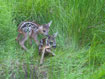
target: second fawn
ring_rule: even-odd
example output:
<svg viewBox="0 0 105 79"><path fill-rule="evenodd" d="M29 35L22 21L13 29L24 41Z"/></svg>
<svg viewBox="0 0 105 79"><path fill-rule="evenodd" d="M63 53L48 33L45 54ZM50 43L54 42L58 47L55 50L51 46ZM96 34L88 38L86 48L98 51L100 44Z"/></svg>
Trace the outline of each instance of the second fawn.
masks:
<svg viewBox="0 0 105 79"><path fill-rule="evenodd" d="M49 53L53 55L54 57L55 55L51 50L52 48L56 48L56 40L55 39L57 35L57 33L56 33L52 35L47 35L49 36L40 40L39 49L39 54L41 55L40 64L41 66L43 64L44 56L44 55Z"/></svg>

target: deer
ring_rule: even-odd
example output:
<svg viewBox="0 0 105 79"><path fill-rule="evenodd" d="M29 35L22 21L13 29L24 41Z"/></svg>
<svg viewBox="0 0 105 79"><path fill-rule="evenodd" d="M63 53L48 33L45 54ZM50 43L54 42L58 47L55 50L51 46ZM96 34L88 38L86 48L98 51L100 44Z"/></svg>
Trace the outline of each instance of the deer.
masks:
<svg viewBox="0 0 105 79"><path fill-rule="evenodd" d="M41 66L43 63L44 59L44 55L47 54L52 54L50 55L55 56L55 53L52 52L52 48L56 48L56 39L55 39L58 33L54 33L53 35L49 35L45 38L41 39L38 47L39 49L39 55L41 55L40 64Z"/></svg>
<svg viewBox="0 0 105 79"><path fill-rule="evenodd" d="M32 44L32 38L34 40L37 45L39 45L39 40L38 42L37 37L40 33L41 34L45 36L47 36L49 31L49 27L51 26L52 22L51 20L49 23L41 25L34 22L28 21L23 21L25 22L21 22L18 27L18 35L16 39L16 41L18 41L21 47L26 51L27 51L27 49L25 45L23 44L29 39L27 38L31 39L30 44ZM20 41L21 34L23 37Z"/></svg>

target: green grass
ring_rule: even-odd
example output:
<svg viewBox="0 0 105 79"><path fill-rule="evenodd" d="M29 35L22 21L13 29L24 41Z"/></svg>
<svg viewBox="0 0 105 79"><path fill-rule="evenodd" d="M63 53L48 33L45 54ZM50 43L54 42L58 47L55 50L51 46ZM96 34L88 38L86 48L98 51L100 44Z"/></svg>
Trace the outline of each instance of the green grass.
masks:
<svg viewBox="0 0 105 79"><path fill-rule="evenodd" d="M55 57L46 57L44 63L45 66L47 66L48 73L49 77L49 79L105 79L105 69L104 71L105 63L105 33L105 0L0 0L0 79L12 79L12 75L15 74L15 79L24 79L24 70L21 66L25 63L28 68L28 73L29 75L31 71L30 70L30 65L39 65L40 56L38 54L38 48L34 42L33 43L32 48L27 42L26 44L29 50L28 52L23 51L17 42L15 40L18 34L17 29L18 24L22 21L33 21L33 20L40 24L44 24L49 22L51 19L53 22L51 26L49 34L51 34L55 32L59 32L57 39L57 48L53 51L57 54L56 55Z"/></svg>

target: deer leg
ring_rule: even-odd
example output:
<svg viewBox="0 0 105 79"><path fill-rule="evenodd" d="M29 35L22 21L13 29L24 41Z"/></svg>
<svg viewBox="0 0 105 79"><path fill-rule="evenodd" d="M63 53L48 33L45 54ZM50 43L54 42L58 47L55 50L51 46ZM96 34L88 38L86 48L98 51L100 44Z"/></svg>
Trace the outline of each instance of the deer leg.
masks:
<svg viewBox="0 0 105 79"><path fill-rule="evenodd" d="M32 39L31 36L29 42L32 47Z"/></svg>
<svg viewBox="0 0 105 79"><path fill-rule="evenodd" d="M33 38L37 45L39 45L39 42L35 37Z"/></svg>
<svg viewBox="0 0 105 79"><path fill-rule="evenodd" d="M43 63L45 51L45 49L43 49L41 58L40 63L41 66Z"/></svg>
<svg viewBox="0 0 105 79"><path fill-rule="evenodd" d="M46 48L46 52L47 52L51 54L53 55L51 56L55 56L55 52L54 54L51 50L47 49Z"/></svg>
<svg viewBox="0 0 105 79"><path fill-rule="evenodd" d="M25 41L28 39L28 35L26 33L21 41L19 41L19 43L24 50L28 50L27 49L24 45Z"/></svg>
<svg viewBox="0 0 105 79"><path fill-rule="evenodd" d="M16 41L19 41L19 39L21 35L21 33L19 33L16 39Z"/></svg>
<svg viewBox="0 0 105 79"><path fill-rule="evenodd" d="M37 36L33 34L32 37L36 43L38 45L39 45L39 41L37 40Z"/></svg>
<svg viewBox="0 0 105 79"><path fill-rule="evenodd" d="M29 35L30 41L29 39L29 43L32 47L32 36L33 34L32 30L30 30Z"/></svg>

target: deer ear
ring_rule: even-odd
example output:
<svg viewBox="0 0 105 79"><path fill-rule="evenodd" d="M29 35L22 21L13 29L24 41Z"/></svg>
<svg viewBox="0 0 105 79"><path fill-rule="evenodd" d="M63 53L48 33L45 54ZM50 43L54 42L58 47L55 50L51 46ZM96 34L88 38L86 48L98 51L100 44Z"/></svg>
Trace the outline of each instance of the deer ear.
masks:
<svg viewBox="0 0 105 79"><path fill-rule="evenodd" d="M54 33L53 37L54 36L55 38L58 34L58 33L59 32Z"/></svg>
<svg viewBox="0 0 105 79"><path fill-rule="evenodd" d="M52 23L52 21L51 21L47 24L48 26L49 28Z"/></svg>

